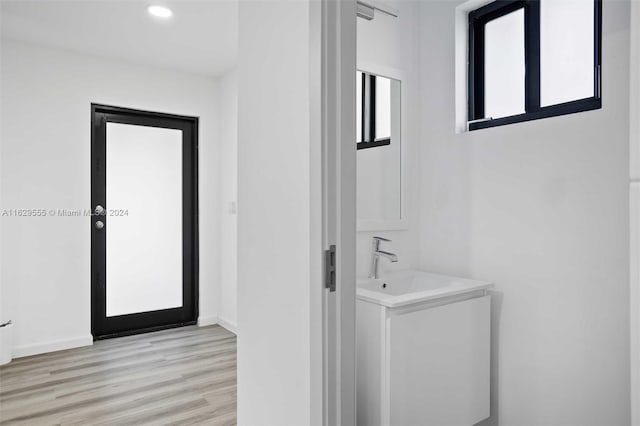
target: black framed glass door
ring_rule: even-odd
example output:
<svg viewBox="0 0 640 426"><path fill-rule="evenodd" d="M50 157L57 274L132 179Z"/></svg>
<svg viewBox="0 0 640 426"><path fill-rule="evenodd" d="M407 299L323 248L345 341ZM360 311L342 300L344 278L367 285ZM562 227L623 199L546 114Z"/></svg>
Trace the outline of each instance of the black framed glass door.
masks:
<svg viewBox="0 0 640 426"><path fill-rule="evenodd" d="M91 219L92 279L92 335L98 339L186 325L195 324L198 313L197 137L198 118L179 116L96 104L92 104L92 215Z"/></svg>

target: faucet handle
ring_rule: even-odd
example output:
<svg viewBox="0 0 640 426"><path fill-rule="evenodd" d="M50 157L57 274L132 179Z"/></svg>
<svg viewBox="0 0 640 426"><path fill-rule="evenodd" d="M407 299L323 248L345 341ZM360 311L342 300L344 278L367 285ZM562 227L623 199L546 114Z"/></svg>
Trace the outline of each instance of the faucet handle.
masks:
<svg viewBox="0 0 640 426"><path fill-rule="evenodd" d="M373 236L373 239L377 241L389 242L393 241L392 240L385 238L377 236Z"/></svg>

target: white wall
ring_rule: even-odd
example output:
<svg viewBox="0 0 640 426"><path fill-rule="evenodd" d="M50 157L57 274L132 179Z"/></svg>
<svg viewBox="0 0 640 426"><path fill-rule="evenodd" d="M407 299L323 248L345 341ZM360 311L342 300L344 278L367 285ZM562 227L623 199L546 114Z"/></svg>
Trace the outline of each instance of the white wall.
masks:
<svg viewBox="0 0 640 426"><path fill-rule="evenodd" d="M2 123L1 193L4 208L86 209L90 207L90 102L200 117L199 159L200 163L200 320L215 322L218 312L217 298L219 281L219 177L217 137L217 81L208 78L127 65L53 49L36 47L3 39L1 57ZM90 227L88 218L47 218L2 218L3 304L8 310L4 315L14 320L14 345L17 356L90 343Z"/></svg>
<svg viewBox="0 0 640 426"><path fill-rule="evenodd" d="M219 139L220 151L221 219L221 237L220 268L219 323L235 332L237 328L237 201L238 145L238 95L237 72L233 70L219 79L219 101L218 106L220 121L220 135Z"/></svg>
<svg viewBox="0 0 640 426"><path fill-rule="evenodd" d="M386 2L399 11L399 18L394 18L378 11L372 21L357 19L357 52L358 68L367 63L398 69L404 74L405 80L401 84L404 109L401 113L402 128L401 145L404 152L402 168L407 167L406 195L407 230L397 231L357 232L357 274L359 278L366 277L369 271L371 251L371 238L375 235L391 239L392 243L384 243L383 249L398 254L399 262L392 264L383 258L379 263L380 273L416 267L418 260L419 226L417 180L419 169L418 155L420 147L420 86L421 82L419 68L419 18L417 2L395 0Z"/></svg>
<svg viewBox="0 0 640 426"><path fill-rule="evenodd" d="M630 353L631 359L631 425L640 425L640 120L636 119L640 116L640 2L634 0L631 5L630 76L630 179L630 201L631 205L630 212L631 233L630 250L630 270L631 274L630 297L630 314L631 318L630 335L631 349Z"/></svg>
<svg viewBox="0 0 640 426"><path fill-rule="evenodd" d="M3 269L3 245L0 243L0 324L8 321L8 317L5 320L7 300L3 295L4 290L3 289L5 284L3 277L4 276ZM4 207L4 198L1 189L3 185L2 163L3 153L3 136L1 131L0 133L0 215ZM0 129L2 129L4 112L3 111L5 107L3 102L0 101ZM1 222L0 223L0 242L3 240L3 232ZM4 95L2 86L0 83L0 100L4 98ZM0 75L1 75L3 59L0 53ZM1 7L0 10L0 19L2 15Z"/></svg>
<svg viewBox="0 0 640 426"><path fill-rule="evenodd" d="M9 320L7 312L7 298L3 297L5 282L3 278L4 277L3 244L1 244L3 240L3 227L0 221L0 323L1 324ZM1 189L3 186L2 160L3 156L3 144L4 144L2 131L0 134L0 215L4 207L4 198ZM0 101L0 130L3 126L4 108L5 108L4 103ZM0 83L0 99L4 99L4 95L2 86ZM2 65L3 59L0 53L0 76L3 68ZM0 17L2 12L0 8Z"/></svg>
<svg viewBox="0 0 640 426"><path fill-rule="evenodd" d="M520 425L629 425L629 143L629 1L603 1L603 109L467 133L455 134L454 10L460 1L431 1L422 3L420 32L422 121L423 140L420 161L420 267L425 270L494 281L492 419L485 424Z"/></svg>
<svg viewBox="0 0 640 426"><path fill-rule="evenodd" d="M239 108L238 149L238 339L238 425L299 425L318 424L322 400L316 373L321 364L311 362L317 355L312 349L320 335L311 331L317 327L320 300L321 276L318 266L321 258L319 209L315 202L320 193L319 176L320 165L319 136L319 114L312 114L320 100L312 99L311 90L319 87L319 66L311 67L311 56L319 52L310 48L312 38L317 39L319 32L318 2L275 0L239 2L239 30L238 104Z"/></svg>

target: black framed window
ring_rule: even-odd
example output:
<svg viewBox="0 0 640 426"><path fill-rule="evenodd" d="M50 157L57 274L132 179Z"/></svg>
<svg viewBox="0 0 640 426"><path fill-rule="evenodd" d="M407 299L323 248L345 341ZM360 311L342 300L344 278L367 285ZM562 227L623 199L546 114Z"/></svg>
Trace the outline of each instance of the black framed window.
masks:
<svg viewBox="0 0 640 426"><path fill-rule="evenodd" d="M473 130L561 115L601 108L601 35L602 7L601 0L498 0L469 13L468 128Z"/></svg>
<svg viewBox="0 0 640 426"><path fill-rule="evenodd" d="M357 116L356 120L357 130L357 149L362 149L391 145L391 80L387 78L374 75L359 71L357 71L356 76L357 95L356 99L357 105Z"/></svg>

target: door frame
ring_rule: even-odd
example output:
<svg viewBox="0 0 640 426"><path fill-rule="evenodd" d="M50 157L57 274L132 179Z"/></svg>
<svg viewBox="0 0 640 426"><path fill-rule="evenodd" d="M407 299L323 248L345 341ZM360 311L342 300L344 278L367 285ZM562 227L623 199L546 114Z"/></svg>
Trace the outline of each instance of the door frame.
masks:
<svg viewBox="0 0 640 426"><path fill-rule="evenodd" d="M322 0L322 163L323 205L323 243L325 251L335 245L335 291L324 289L323 312L324 379L323 384L323 424L348 426L356 424L355 327L356 261L356 119L356 63L357 11L356 0Z"/></svg>
<svg viewBox="0 0 640 426"><path fill-rule="evenodd" d="M640 112L640 58L637 53L640 48L640 2L631 0L630 5L630 119L630 148L630 190L629 194L630 210L630 244L629 248L630 260L630 386L631 424L635 426L640 426L640 124L637 119Z"/></svg>
<svg viewBox="0 0 640 426"><path fill-rule="evenodd" d="M91 103L91 212L89 225L91 229L91 330L94 340L116 337L196 324L199 316L199 227L198 194L198 117L186 116ZM183 209L183 304L181 313L176 308L117 316L110 326L106 324L106 280L104 274L100 275L100 270L105 268L106 252L104 244L105 230L97 230L93 224L97 217L93 215L95 206L100 204L106 208L107 214L103 219L106 226L109 207L106 203L106 170L98 173L97 169L106 167L106 147L106 133L100 133L107 121L126 123L128 118L135 118L135 125L147 125L153 127L164 127L157 120L184 122L182 151L183 183L182 203ZM171 317L161 325L147 325L164 317ZM111 328L126 322L128 327L114 332ZM122 120L105 120L106 115L120 116ZM189 291L185 292L185 281L190 283ZM105 164L101 164L101 158L105 158ZM166 128L181 128L167 125ZM100 119L97 114L105 114ZM185 215L185 209L191 214Z"/></svg>

